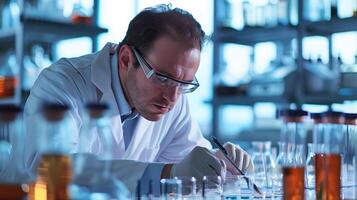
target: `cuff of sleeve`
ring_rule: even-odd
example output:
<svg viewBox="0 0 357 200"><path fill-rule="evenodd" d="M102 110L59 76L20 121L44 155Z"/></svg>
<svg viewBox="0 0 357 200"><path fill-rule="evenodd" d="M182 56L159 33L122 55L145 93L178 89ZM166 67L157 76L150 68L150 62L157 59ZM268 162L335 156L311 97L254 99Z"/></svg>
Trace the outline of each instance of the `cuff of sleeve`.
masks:
<svg viewBox="0 0 357 200"><path fill-rule="evenodd" d="M146 194L151 195L149 194L154 194L155 196L160 195L160 185L161 173L165 164L163 163L150 163L146 169L140 181L140 186L142 194Z"/></svg>

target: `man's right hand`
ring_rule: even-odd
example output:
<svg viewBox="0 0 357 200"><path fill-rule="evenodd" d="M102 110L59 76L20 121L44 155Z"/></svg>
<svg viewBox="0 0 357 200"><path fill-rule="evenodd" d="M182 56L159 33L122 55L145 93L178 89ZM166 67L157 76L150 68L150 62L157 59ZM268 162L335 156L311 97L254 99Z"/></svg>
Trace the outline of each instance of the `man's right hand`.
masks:
<svg viewBox="0 0 357 200"><path fill-rule="evenodd" d="M172 165L170 176L171 178L176 177L190 177L195 176L199 181L204 176L220 176L224 179L226 172L226 166L224 161L220 160L213 155L209 150L203 147L195 147L181 162Z"/></svg>

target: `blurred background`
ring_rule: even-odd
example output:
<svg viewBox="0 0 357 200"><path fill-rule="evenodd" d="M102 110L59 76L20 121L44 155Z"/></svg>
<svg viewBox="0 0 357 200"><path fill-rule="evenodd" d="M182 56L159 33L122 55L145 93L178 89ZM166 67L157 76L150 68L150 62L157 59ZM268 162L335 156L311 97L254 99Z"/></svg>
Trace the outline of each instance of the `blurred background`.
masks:
<svg viewBox="0 0 357 200"><path fill-rule="evenodd" d="M0 0L0 104L11 103L24 104L33 84L41 70L62 57L74 57L99 50L108 42L119 43L123 38L130 20L145 7L171 3L173 7L179 7L191 12L200 23L206 33L210 38L202 52L201 64L197 76L201 86L189 96L193 116L198 120L205 136L214 135L221 139L237 142L244 146L253 141L272 141L274 145L279 139L279 134L282 123L276 116L277 110L283 108L302 108L310 112L322 112L328 110L357 113L357 0L202 0L198 1L186 0L122 0L118 1L110 0Z"/></svg>

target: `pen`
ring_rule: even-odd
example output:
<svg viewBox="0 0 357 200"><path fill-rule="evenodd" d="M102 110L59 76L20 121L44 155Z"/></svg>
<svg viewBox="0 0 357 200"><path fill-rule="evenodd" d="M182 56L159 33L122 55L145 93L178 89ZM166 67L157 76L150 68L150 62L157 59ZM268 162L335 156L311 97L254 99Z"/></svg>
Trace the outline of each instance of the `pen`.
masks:
<svg viewBox="0 0 357 200"><path fill-rule="evenodd" d="M253 185L254 190L259 194L261 195L262 193L256 184L251 181L243 172L244 171L240 171L242 170L229 158L228 153L227 151L221 143L214 137L212 137L212 140L218 147L223 153L225 157L237 170L243 177L246 181L249 187L249 183L250 181Z"/></svg>

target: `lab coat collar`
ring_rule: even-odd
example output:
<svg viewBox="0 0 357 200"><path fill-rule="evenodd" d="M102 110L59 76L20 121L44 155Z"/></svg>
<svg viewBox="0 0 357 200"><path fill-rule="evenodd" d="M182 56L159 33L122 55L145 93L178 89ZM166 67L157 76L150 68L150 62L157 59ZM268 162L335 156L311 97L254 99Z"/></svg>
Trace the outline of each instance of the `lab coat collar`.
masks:
<svg viewBox="0 0 357 200"><path fill-rule="evenodd" d="M92 83L96 86L98 90L97 89L98 100L102 103L108 103L111 108L113 116L119 114L119 110L117 105L116 104L115 98L111 85L112 80L111 79L111 65L110 60L111 54L115 54L117 46L116 44L111 43L107 43L102 50L99 51L95 57L94 60L91 65L91 79Z"/></svg>

